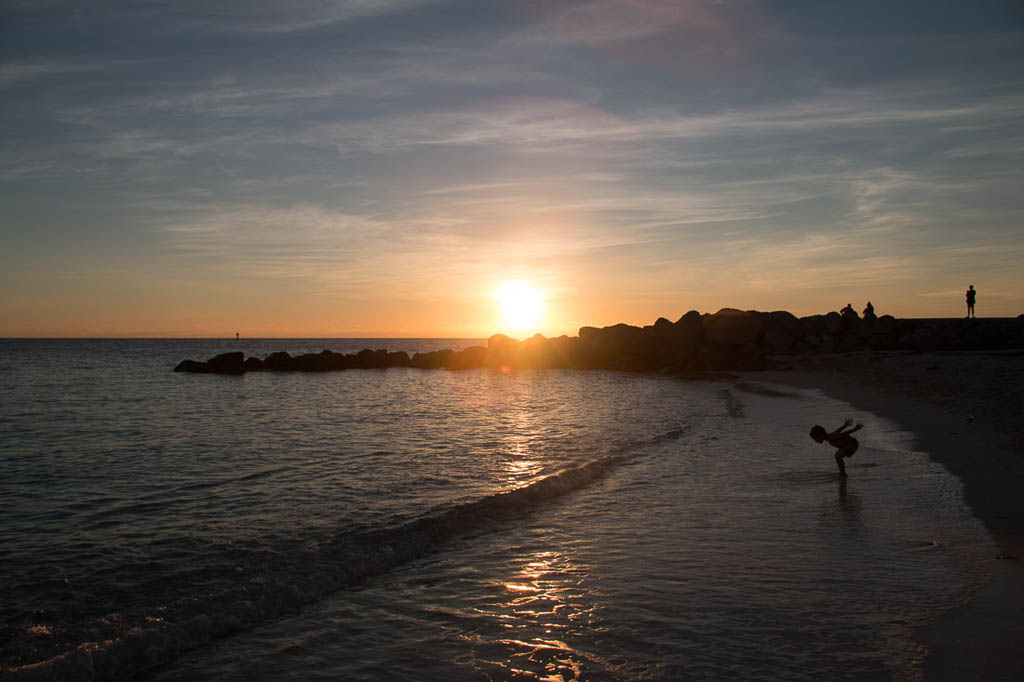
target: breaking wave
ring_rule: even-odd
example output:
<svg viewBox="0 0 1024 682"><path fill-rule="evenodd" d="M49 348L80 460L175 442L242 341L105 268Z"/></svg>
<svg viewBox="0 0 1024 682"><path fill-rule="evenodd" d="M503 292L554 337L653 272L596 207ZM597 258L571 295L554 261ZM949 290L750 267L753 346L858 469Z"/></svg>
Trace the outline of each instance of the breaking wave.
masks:
<svg viewBox="0 0 1024 682"><path fill-rule="evenodd" d="M185 652L218 637L249 629L298 610L331 594L433 552L453 540L500 527L532 512L537 508L603 478L618 465L645 449L678 439L687 431L683 427L629 444L604 457L559 471L523 486L467 502L443 506L415 520L384 528L349 529L300 551L265 557L257 578L212 594L180 600L153 610L145 619L145 626L134 626L117 638L99 642L86 642L57 656L31 664L0 669L4 678L14 681L41 680L124 680L166 663Z"/></svg>

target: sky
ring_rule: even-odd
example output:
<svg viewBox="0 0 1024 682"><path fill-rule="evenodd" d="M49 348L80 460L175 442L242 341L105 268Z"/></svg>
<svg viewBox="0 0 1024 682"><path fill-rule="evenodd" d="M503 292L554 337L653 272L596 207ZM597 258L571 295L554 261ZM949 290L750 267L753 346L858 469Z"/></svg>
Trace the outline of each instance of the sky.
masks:
<svg viewBox="0 0 1024 682"><path fill-rule="evenodd" d="M493 333L575 335L580 325L643 324L726 307L817 314L872 302L878 315L951 318L965 314L964 289L976 286L979 316L1017 316L1024 305L1024 3L987 1L617 0L566 1L324 0L0 0L0 337L486 337ZM534 293L537 315L510 317L499 298L511 285Z"/></svg>

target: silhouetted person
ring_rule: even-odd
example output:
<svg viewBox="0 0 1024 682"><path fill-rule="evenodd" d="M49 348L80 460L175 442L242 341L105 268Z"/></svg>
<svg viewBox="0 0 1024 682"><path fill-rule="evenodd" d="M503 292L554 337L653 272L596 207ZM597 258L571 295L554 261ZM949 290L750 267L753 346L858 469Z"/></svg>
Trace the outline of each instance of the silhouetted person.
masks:
<svg viewBox="0 0 1024 682"><path fill-rule="evenodd" d="M240 340L239 339L239 334L240 333L236 332L236 341Z"/></svg>
<svg viewBox="0 0 1024 682"><path fill-rule="evenodd" d="M975 317L974 311L976 296L976 291L972 285L969 285L969 287L965 293L967 309L967 318Z"/></svg>
<svg viewBox="0 0 1024 682"><path fill-rule="evenodd" d="M863 311L863 318L868 321L872 321L876 319L876 317L872 303L868 301Z"/></svg>
<svg viewBox="0 0 1024 682"><path fill-rule="evenodd" d="M856 311L853 309L852 304L848 303L840 312L843 317L851 319L858 317Z"/></svg>
<svg viewBox="0 0 1024 682"><path fill-rule="evenodd" d="M851 419L846 419L841 427L830 433L825 431L823 427L819 425L813 426L809 434L812 439L819 443L825 442L837 448L834 455L841 478L847 476L843 459L850 457L855 453L859 446L859 442L849 434L850 434L864 427L859 421L853 428L843 431L853 423Z"/></svg>

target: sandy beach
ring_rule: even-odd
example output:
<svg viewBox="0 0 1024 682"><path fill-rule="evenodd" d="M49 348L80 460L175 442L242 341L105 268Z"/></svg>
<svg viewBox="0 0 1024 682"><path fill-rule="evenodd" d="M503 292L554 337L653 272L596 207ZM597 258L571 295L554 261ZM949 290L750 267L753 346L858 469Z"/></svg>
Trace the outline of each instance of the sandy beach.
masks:
<svg viewBox="0 0 1024 682"><path fill-rule="evenodd" d="M965 501L994 537L998 553L992 559L992 581L965 604L950 610L934 623L918 631L917 639L928 651L923 667L926 680L1024 680L1024 567L1024 497L1019 493L1024 480L1024 351L936 353L860 353L780 359L781 370L753 373L751 378L822 390L828 395L897 422L917 435L919 447L963 481Z"/></svg>

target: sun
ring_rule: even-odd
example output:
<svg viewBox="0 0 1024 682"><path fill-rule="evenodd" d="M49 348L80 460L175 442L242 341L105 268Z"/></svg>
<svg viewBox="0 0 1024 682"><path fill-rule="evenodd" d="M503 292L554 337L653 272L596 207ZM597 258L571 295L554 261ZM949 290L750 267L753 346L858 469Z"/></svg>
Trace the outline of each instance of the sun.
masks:
<svg viewBox="0 0 1024 682"><path fill-rule="evenodd" d="M499 283L494 295L500 307L502 327L507 331L522 332L535 331L544 314L543 293L539 290L520 280L510 280Z"/></svg>

